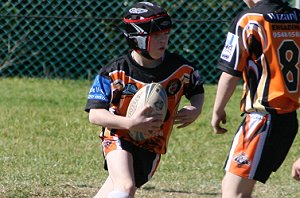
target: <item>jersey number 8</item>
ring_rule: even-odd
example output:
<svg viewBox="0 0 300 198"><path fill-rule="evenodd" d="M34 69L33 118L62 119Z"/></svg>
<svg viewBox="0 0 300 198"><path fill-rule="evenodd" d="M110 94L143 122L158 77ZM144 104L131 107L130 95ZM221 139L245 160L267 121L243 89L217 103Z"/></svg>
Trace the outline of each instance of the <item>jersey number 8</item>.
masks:
<svg viewBox="0 0 300 198"><path fill-rule="evenodd" d="M290 40L285 40L287 41L283 41L278 51L279 59L279 61L282 67L282 71L285 82L288 89L290 93L296 92L298 91L299 85L299 71L298 65L300 64L299 53L299 48L295 42Z"/></svg>

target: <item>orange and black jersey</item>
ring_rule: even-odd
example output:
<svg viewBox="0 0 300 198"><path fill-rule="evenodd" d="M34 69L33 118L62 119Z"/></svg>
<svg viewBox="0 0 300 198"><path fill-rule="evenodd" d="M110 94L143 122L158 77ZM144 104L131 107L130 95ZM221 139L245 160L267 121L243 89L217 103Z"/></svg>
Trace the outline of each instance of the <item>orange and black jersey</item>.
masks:
<svg viewBox="0 0 300 198"><path fill-rule="evenodd" d="M299 109L300 82L300 10L289 7L287 3L284 3L280 0L262 0L254 7L248 10L242 12L233 20L228 33L225 45L222 51L218 68L234 76L243 77L244 83L244 91L241 103L241 110L244 112L264 112L278 114L287 113Z"/></svg>
<svg viewBox="0 0 300 198"><path fill-rule="evenodd" d="M173 126L173 118L176 113L182 96L185 95L188 99L194 95L203 93L204 91L202 79L195 68L187 60L176 54L166 52L162 62L160 65L154 68L146 68L139 65L132 59L130 51L128 54L116 59L101 69L99 73L96 77L88 95L88 99L85 109L88 113L90 109L95 109L104 108L109 110L115 114L125 116L131 99L136 92L148 83L155 82L160 83L166 90L168 97L168 112L162 127L163 133L143 142L136 142L128 136L128 131L104 128L101 135L104 138L111 138L117 136L153 152L162 154L166 152L168 142Z"/></svg>

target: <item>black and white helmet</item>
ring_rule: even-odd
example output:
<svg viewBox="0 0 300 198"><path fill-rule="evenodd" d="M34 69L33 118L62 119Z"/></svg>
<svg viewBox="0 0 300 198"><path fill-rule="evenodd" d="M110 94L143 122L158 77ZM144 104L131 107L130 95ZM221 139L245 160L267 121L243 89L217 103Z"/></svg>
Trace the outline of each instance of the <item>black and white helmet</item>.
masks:
<svg viewBox="0 0 300 198"><path fill-rule="evenodd" d="M172 23L171 19L166 10L159 5L154 3L146 2L140 2L135 4L126 11L124 16L123 21L125 25L125 30L124 34L129 45L131 49L133 49L140 53L145 57L149 59L152 59L149 53L149 49L150 33L157 32L171 29Z"/></svg>

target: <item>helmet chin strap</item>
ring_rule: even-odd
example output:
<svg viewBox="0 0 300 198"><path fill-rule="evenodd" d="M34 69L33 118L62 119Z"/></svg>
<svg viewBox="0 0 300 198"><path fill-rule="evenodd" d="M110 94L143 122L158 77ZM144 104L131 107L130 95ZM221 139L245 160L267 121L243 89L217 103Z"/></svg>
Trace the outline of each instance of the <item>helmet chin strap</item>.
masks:
<svg viewBox="0 0 300 198"><path fill-rule="evenodd" d="M154 60L150 55L148 52L149 51L143 50L139 53L144 57L148 59L153 60Z"/></svg>
<svg viewBox="0 0 300 198"><path fill-rule="evenodd" d="M152 57L148 58L147 58L141 54L141 51L135 50L133 50L131 54L132 58L139 64L143 66L148 65L145 67L149 68L153 68L157 66L162 63L163 59L163 57L162 57L158 59L153 59Z"/></svg>
<svg viewBox="0 0 300 198"><path fill-rule="evenodd" d="M141 49L141 47L138 51L137 49L137 52L147 59L154 60L150 55L149 52L150 48L150 44L151 36L149 35L147 35L146 39L144 41L144 48L146 49Z"/></svg>
<svg viewBox="0 0 300 198"><path fill-rule="evenodd" d="M145 58L151 60L156 60L154 59L150 56L150 55L146 50L134 49L135 52L139 54Z"/></svg>

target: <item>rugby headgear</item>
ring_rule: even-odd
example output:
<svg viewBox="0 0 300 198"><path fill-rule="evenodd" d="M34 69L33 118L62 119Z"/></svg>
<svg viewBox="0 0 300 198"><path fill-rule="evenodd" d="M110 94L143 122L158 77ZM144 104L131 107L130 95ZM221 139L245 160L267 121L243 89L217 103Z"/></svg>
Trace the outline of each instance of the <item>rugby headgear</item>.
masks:
<svg viewBox="0 0 300 198"><path fill-rule="evenodd" d="M123 21L125 25L125 30L124 34L129 45L133 49L145 57L149 59L153 59L149 54L149 50L150 34L154 32L159 32L164 30L168 30L172 27L172 22L170 17L167 12L167 11L157 4L148 2L140 2L135 4L126 11L124 15Z"/></svg>

